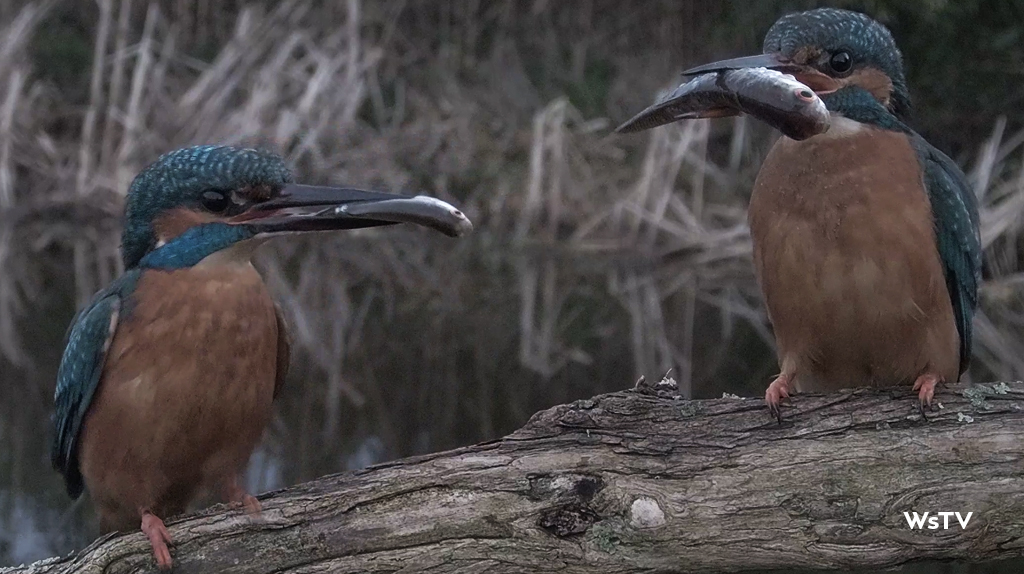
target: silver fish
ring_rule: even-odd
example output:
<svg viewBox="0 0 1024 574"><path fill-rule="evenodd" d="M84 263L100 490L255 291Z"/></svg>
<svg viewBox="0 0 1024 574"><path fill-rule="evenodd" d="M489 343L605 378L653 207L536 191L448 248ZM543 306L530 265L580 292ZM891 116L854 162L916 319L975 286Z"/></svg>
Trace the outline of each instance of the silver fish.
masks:
<svg viewBox="0 0 1024 574"><path fill-rule="evenodd" d="M434 197L419 195L412 197L396 197L395 199L347 203L333 208L335 217L347 217L399 223L412 223L429 227L452 237L462 236L473 229L471 221L459 210L450 204Z"/></svg>
<svg viewBox="0 0 1024 574"><path fill-rule="evenodd" d="M618 127L615 132L628 133L647 129L685 119L724 117L746 113L778 129L793 140L801 140L827 131L830 125L830 116L825 104L812 89L798 81L791 75L766 68L759 67L723 70L699 75L679 86L669 94Z"/></svg>

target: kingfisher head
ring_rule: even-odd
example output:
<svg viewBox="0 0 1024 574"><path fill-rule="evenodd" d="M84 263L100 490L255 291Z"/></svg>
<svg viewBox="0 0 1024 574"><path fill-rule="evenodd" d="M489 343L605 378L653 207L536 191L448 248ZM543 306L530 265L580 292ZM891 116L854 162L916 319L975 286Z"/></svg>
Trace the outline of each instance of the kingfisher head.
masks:
<svg viewBox="0 0 1024 574"><path fill-rule="evenodd" d="M902 56L889 30L883 25L864 14L835 8L820 8L786 15L776 21L766 34L763 44L763 54L715 62L685 71L685 75L748 67L764 67L788 73L815 91L822 99L830 111L842 113L864 98L872 98L899 119L905 119L910 110L910 100L902 63Z"/></svg>
<svg viewBox="0 0 1024 574"><path fill-rule="evenodd" d="M346 229L409 222L431 227L452 236L462 235L473 227L459 210L440 200L425 196L412 197L350 188L302 185L294 182L291 172L280 156L265 151L227 146L204 145L175 150L160 157L135 177L127 193L122 246L125 267L177 268L190 266L219 251L276 234Z"/></svg>

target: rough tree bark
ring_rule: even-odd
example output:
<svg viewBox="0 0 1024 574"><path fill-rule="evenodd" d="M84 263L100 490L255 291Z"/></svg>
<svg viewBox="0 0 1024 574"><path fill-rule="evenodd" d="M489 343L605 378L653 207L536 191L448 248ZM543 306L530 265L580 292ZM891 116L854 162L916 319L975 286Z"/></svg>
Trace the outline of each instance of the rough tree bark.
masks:
<svg viewBox="0 0 1024 574"><path fill-rule="evenodd" d="M796 397L779 426L757 399L680 400L663 383L558 406L536 414L523 428L500 440L327 477L262 496L263 517L255 522L222 506L170 521L176 572L494 572L699 572L797 567L818 568L886 567L917 559L983 560L1024 556L1024 383L1002 383L944 390L937 398L942 408L922 419L908 390L863 390ZM0 572L155 572L148 544L140 533L101 539L81 553ZM952 518L949 530L910 530L903 512L973 511L965 530Z"/></svg>

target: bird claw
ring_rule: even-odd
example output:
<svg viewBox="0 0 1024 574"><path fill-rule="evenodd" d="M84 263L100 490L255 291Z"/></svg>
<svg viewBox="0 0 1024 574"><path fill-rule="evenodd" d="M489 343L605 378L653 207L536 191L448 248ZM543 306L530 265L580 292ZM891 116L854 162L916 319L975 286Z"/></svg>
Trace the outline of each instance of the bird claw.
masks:
<svg viewBox="0 0 1024 574"><path fill-rule="evenodd" d="M781 406L782 400L790 396L791 375L783 373L778 376L768 387L765 394L765 400L771 414L780 424L782 423Z"/></svg>
<svg viewBox="0 0 1024 574"><path fill-rule="evenodd" d="M226 486L224 495L232 508L244 508L246 514L253 518L258 517L262 510L261 504L257 498L238 485L237 479L233 479Z"/></svg>
<svg viewBox="0 0 1024 574"><path fill-rule="evenodd" d="M141 518L141 530L149 539L158 568L162 570L166 570L170 569L172 565L172 561L168 545L172 543L171 537L163 521L148 510L143 510Z"/></svg>
<svg viewBox="0 0 1024 574"><path fill-rule="evenodd" d="M259 500L253 495L247 493L243 496L241 501L235 501L234 504L243 508L248 516L255 518L259 516L262 510Z"/></svg>
<svg viewBox="0 0 1024 574"><path fill-rule="evenodd" d="M922 418L926 418L926 407L930 410L934 410L933 405L933 399L936 385L942 380L936 374L923 374L917 378L913 386L913 390L918 392L919 403L918 404L920 413Z"/></svg>

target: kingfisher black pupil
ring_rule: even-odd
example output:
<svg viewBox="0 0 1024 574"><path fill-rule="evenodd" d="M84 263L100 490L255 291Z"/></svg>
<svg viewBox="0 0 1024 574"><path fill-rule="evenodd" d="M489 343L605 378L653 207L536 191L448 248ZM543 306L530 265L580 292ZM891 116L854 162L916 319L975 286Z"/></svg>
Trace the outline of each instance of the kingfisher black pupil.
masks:
<svg viewBox="0 0 1024 574"><path fill-rule="evenodd" d="M227 205L227 199L224 194L213 191L207 191L203 193L202 198L203 205L208 209L212 211L221 211L225 209Z"/></svg>
<svg viewBox="0 0 1024 574"><path fill-rule="evenodd" d="M833 70L839 73L844 73L850 70L852 64L850 56L847 52L840 52L835 54L831 57L830 64Z"/></svg>

